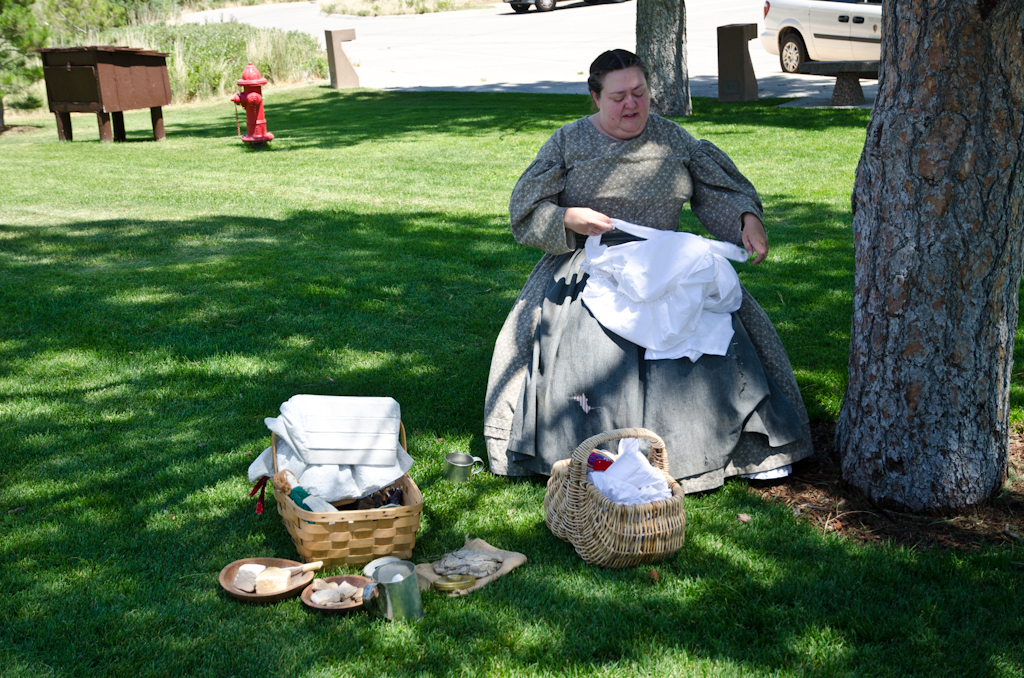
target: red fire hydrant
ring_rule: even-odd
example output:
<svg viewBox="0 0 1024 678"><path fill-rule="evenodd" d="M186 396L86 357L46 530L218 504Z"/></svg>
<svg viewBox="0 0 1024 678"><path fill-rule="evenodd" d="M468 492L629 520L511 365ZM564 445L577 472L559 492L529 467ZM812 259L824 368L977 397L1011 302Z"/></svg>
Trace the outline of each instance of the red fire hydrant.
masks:
<svg viewBox="0 0 1024 678"><path fill-rule="evenodd" d="M259 70L250 62L243 71L242 78L237 81L238 85L243 87L243 92L235 94L230 100L245 109L247 122L247 134L241 136L242 141L251 145L263 144L273 139L274 135L267 131L261 91L262 85L267 84L267 80L263 78Z"/></svg>

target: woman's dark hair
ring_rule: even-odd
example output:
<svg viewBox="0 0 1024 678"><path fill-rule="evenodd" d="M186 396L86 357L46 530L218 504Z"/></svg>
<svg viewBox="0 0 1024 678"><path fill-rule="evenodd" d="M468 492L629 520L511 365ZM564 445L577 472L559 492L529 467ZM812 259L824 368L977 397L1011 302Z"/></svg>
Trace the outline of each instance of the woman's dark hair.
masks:
<svg viewBox="0 0 1024 678"><path fill-rule="evenodd" d="M644 76L645 80L649 80L647 68L641 59L634 53L621 49L615 49L604 52L593 61L590 67L590 75L588 79L588 89L599 97L603 88L604 76L609 72L626 69L634 66L640 68Z"/></svg>

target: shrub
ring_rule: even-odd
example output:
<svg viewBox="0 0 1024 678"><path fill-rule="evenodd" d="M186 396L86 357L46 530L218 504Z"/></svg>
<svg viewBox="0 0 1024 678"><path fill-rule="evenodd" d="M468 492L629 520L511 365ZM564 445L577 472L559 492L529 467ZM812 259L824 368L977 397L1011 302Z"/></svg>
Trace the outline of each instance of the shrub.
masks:
<svg viewBox="0 0 1024 678"><path fill-rule="evenodd" d="M286 84L326 78L328 74L326 54L314 37L298 32L287 32L277 29L261 29L238 23L204 24L131 26L109 29L88 35L88 44L110 44L143 48L168 53L168 64L173 100L177 103L224 95L236 89L235 83L248 61L252 61L272 84Z"/></svg>
<svg viewBox="0 0 1024 678"><path fill-rule="evenodd" d="M340 14L356 16L373 16L386 15L419 14L448 11L486 5L483 0L321 0L320 5L321 11L328 14Z"/></svg>

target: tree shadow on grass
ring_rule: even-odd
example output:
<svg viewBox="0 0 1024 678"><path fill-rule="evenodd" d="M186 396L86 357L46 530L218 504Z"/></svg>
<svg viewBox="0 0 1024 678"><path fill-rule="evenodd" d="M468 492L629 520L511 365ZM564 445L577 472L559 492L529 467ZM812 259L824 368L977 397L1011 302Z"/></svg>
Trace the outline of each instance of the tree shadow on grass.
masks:
<svg viewBox="0 0 1024 678"><path fill-rule="evenodd" d="M482 476L456 489L440 481L442 447L429 443L433 435L461 439L480 457L483 398L493 340L538 254L514 245L497 217L454 216L429 210L399 214L364 214L341 211L301 211L277 220L217 214L188 222L126 220L81 222L43 228L0 225L4 246L0 341L0 441L9 452L0 463L0 502L25 511L3 515L4 651L12 670L52 668L66 675L183 672L213 676L267 669L273 675L345 674L424 675L530 672L678 672L680 658L742 673L790 669L797 674L905 675L942 664L952 675L1019 667L1020 619L983 611L1019 605L1005 559L971 563L886 551L862 551L814 536L809 527L731 486L716 494L690 499L690 541L678 557L657 566L663 581L654 587L642 568L613 573L588 568L543 526L543 482ZM270 499L261 519L246 494L245 468L269 440L262 419L295 393L391 395L401 403L427 505L415 555L420 559L461 545L466 533L527 554L530 564L465 600L425 593L426 619L416 626L312 614L294 600L269 608L243 605L226 596L215 583L218 569L239 557L295 555ZM832 292L848 280L847 261L822 244L813 227L792 225L776 240L800 254L744 281L766 302L780 289L789 307L818 299L822 315L786 317L812 338L848 310ZM821 206L776 200L775 210L793 225ZM740 510L756 517L749 530L733 520ZM798 369L814 370L810 354L794 360Z"/></svg>
<svg viewBox="0 0 1024 678"><path fill-rule="evenodd" d="M516 93L405 92L366 90L340 91L325 87L280 90L269 96L266 106L268 127L276 136L271 148L343 147L426 132L467 135L500 133L512 135L525 131L551 131L591 112L591 99L585 95L534 94ZM868 111L777 108L783 100L770 99L722 105L713 99L694 98L694 115L689 118L674 118L685 127L690 122L713 122L717 124L823 131L834 128L866 128ZM225 115L218 120L205 123L178 123L168 114L167 136L223 137L234 131L230 109L225 108Z"/></svg>
<svg viewBox="0 0 1024 678"><path fill-rule="evenodd" d="M970 561L878 549L856 549L836 539L823 541L808 525L796 525L783 507L769 506L736 490L713 502L692 501L688 543L669 561L618 571L586 567L569 546L553 538L542 525L521 532L530 562L471 597L454 599L429 591L423 594L426 617L416 625L393 624L356 614L345 617L324 616L304 609L296 599L268 608L238 604L215 586L216 567L239 545L236 533L248 530L247 548L283 547L282 528L268 519L254 528L248 506L238 506L218 516L217 526L193 519L170 530L154 521L133 535L133 552L70 558L61 569L63 582L41 587L39 569L53 564L41 558L34 570L8 571L5 584L31 612L10 619L8 653L27 663L38 656L67 675L139 673L138 656L156 657L153 674L171 670L198 675L225 675L262 669L272 675L506 675L524 673L577 675L608 670L630 675L676 675L696 669L761 675L777 671L810 676L1011 675L1022 670L1020 592L1007 557ZM39 534L28 547L40 553L59 545ZM85 516L64 525L88 533L96 528ZM733 518L738 510L752 514L753 523L745 527ZM34 619L47 619L45 638ZM653 567L660 575L655 585L647 575ZM60 633L62 643L53 647L51 634Z"/></svg>

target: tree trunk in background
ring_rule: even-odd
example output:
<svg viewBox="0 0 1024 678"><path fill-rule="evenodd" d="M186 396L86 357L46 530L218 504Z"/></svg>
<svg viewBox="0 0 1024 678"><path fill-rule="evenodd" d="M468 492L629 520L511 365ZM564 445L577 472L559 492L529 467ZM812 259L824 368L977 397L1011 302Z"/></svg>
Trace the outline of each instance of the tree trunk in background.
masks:
<svg viewBox="0 0 1024 678"><path fill-rule="evenodd" d="M680 116L690 114L692 110L686 61L685 0L638 0L636 24L637 55L647 64L650 76L651 110L662 115Z"/></svg>
<svg viewBox="0 0 1024 678"><path fill-rule="evenodd" d="M1010 385L1018 311L1024 223L1024 0L885 0L879 89L857 172L853 199L856 270L848 384L836 435L844 479L879 503L922 512L955 509L982 502L1000 488L1006 474Z"/></svg>
<svg viewBox="0 0 1024 678"><path fill-rule="evenodd" d="M2 95L0 95L0 131L3 131L6 127L4 123L4 110L3 106Z"/></svg>

